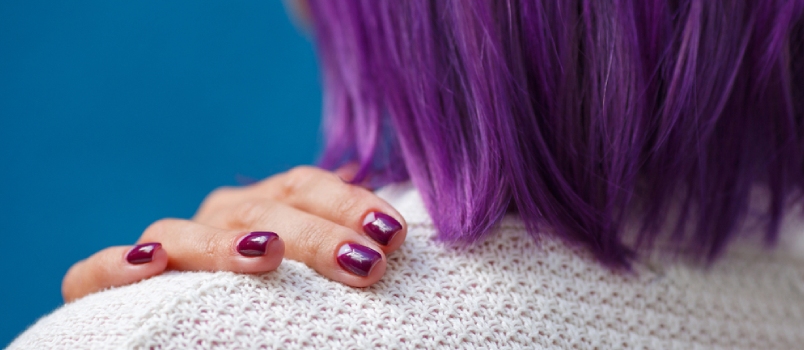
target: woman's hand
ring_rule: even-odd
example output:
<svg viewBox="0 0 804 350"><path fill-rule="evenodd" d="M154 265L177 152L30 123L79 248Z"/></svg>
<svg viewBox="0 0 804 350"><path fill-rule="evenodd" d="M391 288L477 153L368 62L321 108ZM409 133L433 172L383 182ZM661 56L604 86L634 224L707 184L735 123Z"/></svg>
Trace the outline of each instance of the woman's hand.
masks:
<svg viewBox="0 0 804 350"><path fill-rule="evenodd" d="M66 302L109 287L125 285L159 274L166 270L200 271L231 271L245 273L260 273L276 270L284 257L305 263L325 277L354 287L365 287L377 282L386 270L386 254L398 249L405 239L407 229L403 218L393 207L364 188L346 183L340 178L351 178L351 171L346 168L333 173L312 167L297 167L285 173L279 174L247 187L217 189L207 196L192 220L165 219L155 222L144 231L136 246L121 246L107 248L72 266L63 279L62 293Z"/></svg>

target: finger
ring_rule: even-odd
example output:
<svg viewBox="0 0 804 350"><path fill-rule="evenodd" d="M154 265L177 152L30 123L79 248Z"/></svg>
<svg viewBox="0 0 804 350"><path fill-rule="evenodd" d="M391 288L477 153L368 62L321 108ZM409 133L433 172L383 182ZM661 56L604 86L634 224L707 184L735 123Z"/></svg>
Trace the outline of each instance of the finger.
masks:
<svg viewBox="0 0 804 350"><path fill-rule="evenodd" d="M257 189L273 195L273 199L366 235L379 244L385 253L393 252L401 246L406 236L407 226L403 217L388 203L364 188L345 183L335 174L313 167L297 167L287 173L270 178L257 185Z"/></svg>
<svg viewBox="0 0 804 350"><path fill-rule="evenodd" d="M62 294L65 302L70 302L89 294L108 288L130 284L161 273L165 270L168 260L167 253L160 247L159 243L148 243L135 246L125 246L111 247L103 250L82 261L78 262L69 269L62 282Z"/></svg>
<svg viewBox="0 0 804 350"><path fill-rule="evenodd" d="M340 178L343 182L350 183L354 179L358 172L360 168L359 164L355 163L349 163L333 171L334 174Z"/></svg>
<svg viewBox="0 0 804 350"><path fill-rule="evenodd" d="M212 227L186 220L172 219L164 219L156 222L147 228L140 239L142 241L159 241L169 253L168 268L177 270L190 271L228 271L244 273L258 273L272 271L278 267L283 259L284 249L284 242L274 232L257 232L226 230Z"/></svg>
<svg viewBox="0 0 804 350"><path fill-rule="evenodd" d="M355 287L364 287L379 281L386 269L386 258L378 244L364 235L325 219L281 203L263 199L264 200L252 200L226 211L228 216L225 224L234 227L240 227L252 230L274 230L280 234L285 243L285 258L303 262L324 276L336 281Z"/></svg>
<svg viewBox="0 0 804 350"><path fill-rule="evenodd" d="M237 187L223 186L215 189L206 196L196 213L191 220L205 224L210 224L209 218L216 215L223 209L242 201L245 198L253 197L253 192L249 190L253 187L252 186L242 187Z"/></svg>
<svg viewBox="0 0 804 350"><path fill-rule="evenodd" d="M372 180L370 175L366 176L359 182L354 182L359 173L361 168L358 163L353 162L342 166L332 172L340 178L344 182L349 184L358 186L366 189L372 192L375 188L372 184Z"/></svg>

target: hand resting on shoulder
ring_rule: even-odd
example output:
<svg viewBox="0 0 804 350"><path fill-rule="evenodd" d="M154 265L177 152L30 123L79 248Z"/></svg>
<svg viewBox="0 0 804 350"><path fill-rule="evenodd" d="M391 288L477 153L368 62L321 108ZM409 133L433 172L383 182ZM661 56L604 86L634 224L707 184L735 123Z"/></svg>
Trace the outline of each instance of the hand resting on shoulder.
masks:
<svg viewBox="0 0 804 350"><path fill-rule="evenodd" d="M327 278L355 287L365 287L377 282L386 270L386 255L398 249L405 239L407 227L403 218L392 206L363 187L347 183L341 179L353 177L354 167L346 167L334 172L304 166L273 176L250 186L219 188L208 195L191 220L163 219L152 224L145 230L135 246L119 246L107 248L72 266L65 276L62 285L63 299L68 302L107 288L130 284L170 270L191 271L230 271L242 273L261 273L276 270L284 257L302 262Z"/></svg>

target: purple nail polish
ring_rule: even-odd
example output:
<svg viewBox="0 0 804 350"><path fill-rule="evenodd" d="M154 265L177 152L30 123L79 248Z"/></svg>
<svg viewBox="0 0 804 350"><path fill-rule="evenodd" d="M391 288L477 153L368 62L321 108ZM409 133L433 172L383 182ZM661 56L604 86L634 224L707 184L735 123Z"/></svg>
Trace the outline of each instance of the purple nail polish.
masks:
<svg viewBox="0 0 804 350"><path fill-rule="evenodd" d="M131 264L137 265L140 264L144 264L152 261L154 253L161 248L161 243L146 243L137 245L130 250L126 256L126 260Z"/></svg>
<svg viewBox="0 0 804 350"><path fill-rule="evenodd" d="M348 243L341 246L338 251L337 258L338 263L345 269L350 272L359 276L365 277L369 274L376 264L380 262L382 258L381 254L367 247L358 244Z"/></svg>
<svg viewBox="0 0 804 350"><path fill-rule="evenodd" d="M239 254L248 257L253 257L262 256L266 253L267 247L273 240L278 239L278 235L273 232L251 232L242 238L237 245L237 250Z"/></svg>
<svg viewBox="0 0 804 350"><path fill-rule="evenodd" d="M392 217L383 213L377 212L370 212L365 218L363 222L363 229L370 237L382 245L386 245L390 242L394 235L402 229L402 225Z"/></svg>

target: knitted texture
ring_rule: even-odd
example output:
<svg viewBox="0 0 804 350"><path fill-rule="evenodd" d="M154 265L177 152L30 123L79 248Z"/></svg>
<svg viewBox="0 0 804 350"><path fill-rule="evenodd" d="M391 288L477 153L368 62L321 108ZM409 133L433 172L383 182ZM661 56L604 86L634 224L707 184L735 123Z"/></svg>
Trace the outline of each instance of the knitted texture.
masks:
<svg viewBox="0 0 804 350"><path fill-rule="evenodd" d="M84 348L184 349L317 348L345 349L382 347L439 349L470 348L654 348L793 349L804 344L804 262L794 240L771 253L750 247L732 250L711 268L654 261L637 262L635 274L620 274L604 269L587 252L547 238L536 243L516 218L507 218L486 241L467 249L446 248L431 239L436 234L418 195L409 185L386 188L379 193L404 215L409 225L408 238L399 251L389 255L386 275L374 286L360 290L327 280L302 264L286 260L277 271L258 276L219 272L167 273L136 284L96 293L64 306L40 320L11 344L9 349Z"/></svg>

